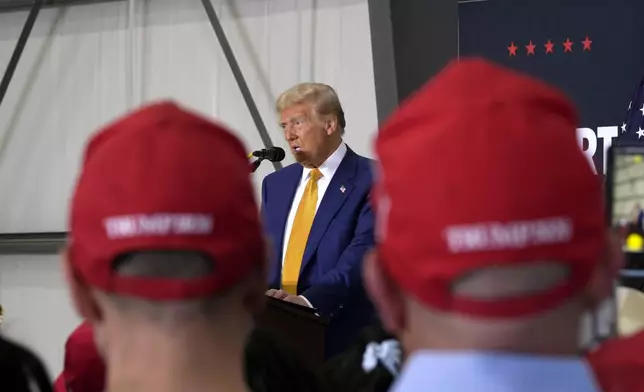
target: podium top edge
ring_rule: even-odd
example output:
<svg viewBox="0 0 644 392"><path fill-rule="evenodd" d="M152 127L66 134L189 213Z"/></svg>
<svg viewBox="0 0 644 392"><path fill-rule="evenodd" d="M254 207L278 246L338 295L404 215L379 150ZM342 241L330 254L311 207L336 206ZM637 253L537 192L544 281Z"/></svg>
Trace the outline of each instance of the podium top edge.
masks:
<svg viewBox="0 0 644 392"><path fill-rule="evenodd" d="M326 317L315 315L316 310L312 308L305 307L301 305L291 303L280 300L275 298L267 297L267 306L275 307L288 312L295 313L303 317L320 324L325 325L325 326L329 324L329 320Z"/></svg>

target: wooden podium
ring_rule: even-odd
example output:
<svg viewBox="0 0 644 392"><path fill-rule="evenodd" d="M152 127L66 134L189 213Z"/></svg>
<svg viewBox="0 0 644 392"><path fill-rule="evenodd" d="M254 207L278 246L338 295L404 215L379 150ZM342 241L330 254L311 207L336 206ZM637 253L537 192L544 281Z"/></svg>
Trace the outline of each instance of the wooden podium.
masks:
<svg viewBox="0 0 644 392"><path fill-rule="evenodd" d="M323 365L325 358L325 332L328 321L316 315L314 309L268 297L265 309L255 316L257 327L268 331L285 346L290 346L311 369L316 370Z"/></svg>

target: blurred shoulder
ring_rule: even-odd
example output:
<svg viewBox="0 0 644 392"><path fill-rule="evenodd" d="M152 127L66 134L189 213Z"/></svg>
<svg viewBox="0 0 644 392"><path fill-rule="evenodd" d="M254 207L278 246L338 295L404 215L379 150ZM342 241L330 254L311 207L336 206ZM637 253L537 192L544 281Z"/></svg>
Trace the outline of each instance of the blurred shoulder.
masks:
<svg viewBox="0 0 644 392"><path fill-rule="evenodd" d="M609 366L618 366L626 364L638 364L642 366L644 377L644 358L641 354L644 350L644 331L627 337L612 339L602 343L597 349L588 354L587 359L594 368Z"/></svg>

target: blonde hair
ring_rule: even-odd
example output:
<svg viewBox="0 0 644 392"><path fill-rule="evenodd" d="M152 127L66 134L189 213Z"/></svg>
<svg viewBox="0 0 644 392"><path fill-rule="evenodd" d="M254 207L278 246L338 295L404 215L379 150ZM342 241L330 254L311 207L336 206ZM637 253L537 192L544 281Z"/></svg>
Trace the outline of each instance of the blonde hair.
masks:
<svg viewBox="0 0 644 392"><path fill-rule="evenodd" d="M288 89L279 96L276 103L276 111L279 113L288 108L299 104L308 103L312 105L317 115L324 116L333 116L336 118L338 127L341 132L344 132L346 121L342 107L338 97L334 89L326 84L318 83L302 83Z"/></svg>

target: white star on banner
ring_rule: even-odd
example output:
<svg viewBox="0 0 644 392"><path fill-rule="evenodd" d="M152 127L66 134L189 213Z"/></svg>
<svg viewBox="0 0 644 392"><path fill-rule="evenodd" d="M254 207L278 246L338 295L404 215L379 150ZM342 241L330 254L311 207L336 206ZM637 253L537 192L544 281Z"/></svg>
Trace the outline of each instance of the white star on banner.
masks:
<svg viewBox="0 0 644 392"><path fill-rule="evenodd" d="M638 110L642 111L642 115L644 116L644 104L643 104L641 109Z"/></svg>
<svg viewBox="0 0 644 392"><path fill-rule="evenodd" d="M640 128L638 128L640 129L636 132L638 136L638 139L642 137L644 137L644 129Z"/></svg>
<svg viewBox="0 0 644 392"><path fill-rule="evenodd" d="M624 122L621 127L621 129L623 133L626 132L626 123Z"/></svg>

